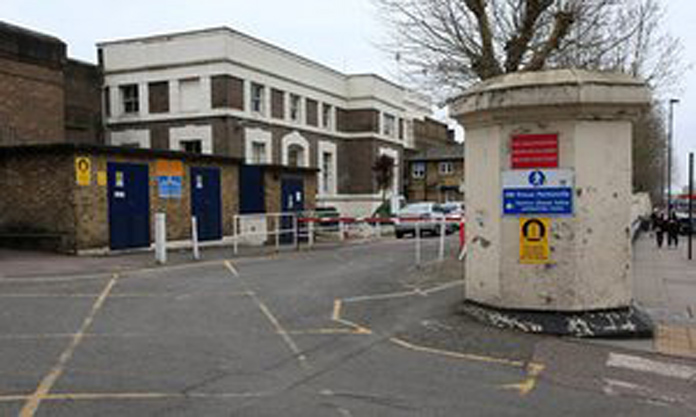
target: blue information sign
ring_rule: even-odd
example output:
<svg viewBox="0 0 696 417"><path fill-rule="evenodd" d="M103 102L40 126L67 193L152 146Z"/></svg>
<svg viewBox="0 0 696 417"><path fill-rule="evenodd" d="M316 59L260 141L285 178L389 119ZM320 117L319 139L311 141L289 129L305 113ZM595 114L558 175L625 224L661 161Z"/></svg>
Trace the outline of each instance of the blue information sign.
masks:
<svg viewBox="0 0 696 417"><path fill-rule="evenodd" d="M180 199L182 196L182 176L159 176L158 178L159 198L173 198Z"/></svg>
<svg viewBox="0 0 696 417"><path fill-rule="evenodd" d="M549 187L545 188L508 188L503 190L503 209L504 215L567 215L569 216L573 214L573 189L570 187Z"/></svg>

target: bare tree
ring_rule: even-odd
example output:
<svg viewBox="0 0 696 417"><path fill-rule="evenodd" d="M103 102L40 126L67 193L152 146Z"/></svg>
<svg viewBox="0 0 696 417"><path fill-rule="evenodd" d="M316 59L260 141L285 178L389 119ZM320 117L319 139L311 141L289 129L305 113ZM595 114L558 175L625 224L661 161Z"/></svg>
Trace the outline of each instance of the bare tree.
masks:
<svg viewBox="0 0 696 417"><path fill-rule="evenodd" d="M394 168L395 164L394 159L386 155L380 155L375 161L372 168L375 176L375 181L379 190L382 192L382 204L386 204L386 192L392 187L394 180Z"/></svg>
<svg viewBox="0 0 696 417"><path fill-rule="evenodd" d="M653 87L671 87L685 68L681 63L681 47L678 40L662 30L663 10L658 0L375 0L392 31L392 41L384 46L397 58L401 70L410 77L413 83L434 93L438 98L443 99L458 93L475 82L507 73L565 67L621 71L642 77Z"/></svg>

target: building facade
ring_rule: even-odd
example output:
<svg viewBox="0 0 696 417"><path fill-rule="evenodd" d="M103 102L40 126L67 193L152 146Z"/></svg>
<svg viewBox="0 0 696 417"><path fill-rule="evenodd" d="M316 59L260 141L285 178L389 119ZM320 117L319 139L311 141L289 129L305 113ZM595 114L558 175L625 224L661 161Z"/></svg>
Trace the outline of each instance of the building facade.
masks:
<svg viewBox="0 0 696 417"><path fill-rule="evenodd" d="M434 147L407 158L407 169L405 174L406 194L407 202L419 202L426 201L442 203L449 202L464 202L464 146L460 144L453 145Z"/></svg>
<svg viewBox="0 0 696 417"><path fill-rule="evenodd" d="M447 127L429 118L430 106L429 100L372 74L347 75L262 41L227 28L214 29L101 43L98 47L100 65L104 74L104 107L107 142L112 145L168 150L179 150L239 158L247 164L265 164L318 169L317 201L319 205L332 205L346 215L368 215L382 202L371 167L378 156L387 155L396 161L392 194L401 194L405 154L418 148L419 136L427 137L428 141L447 140Z"/></svg>
<svg viewBox="0 0 696 417"><path fill-rule="evenodd" d="M102 131L100 94L101 76L97 66L69 59L66 54L66 45L60 39L5 23L0 22L0 146L13 146L43 143L101 143Z"/></svg>

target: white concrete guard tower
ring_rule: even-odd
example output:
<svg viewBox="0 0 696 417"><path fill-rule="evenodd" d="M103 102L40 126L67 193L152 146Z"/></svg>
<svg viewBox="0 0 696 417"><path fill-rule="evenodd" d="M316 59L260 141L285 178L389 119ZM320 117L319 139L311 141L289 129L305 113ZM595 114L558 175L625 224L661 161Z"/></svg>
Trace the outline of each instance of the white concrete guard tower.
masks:
<svg viewBox="0 0 696 417"><path fill-rule="evenodd" d="M651 333L651 323L634 308L632 290L630 209L632 189L632 120L648 107L651 95L643 83L626 75L575 70L554 70L543 72L516 73L489 80L474 87L452 103L452 114L466 128L467 233L468 247L466 289L466 311L480 319L501 327L511 327L528 331L581 336L642 335Z"/></svg>

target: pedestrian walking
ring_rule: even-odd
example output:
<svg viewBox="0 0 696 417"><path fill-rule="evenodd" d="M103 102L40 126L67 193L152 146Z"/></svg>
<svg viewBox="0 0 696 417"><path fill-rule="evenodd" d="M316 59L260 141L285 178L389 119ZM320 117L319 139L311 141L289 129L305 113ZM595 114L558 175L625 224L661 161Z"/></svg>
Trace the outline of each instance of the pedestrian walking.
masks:
<svg viewBox="0 0 696 417"><path fill-rule="evenodd" d="M662 214L658 214L655 219L654 228L656 239L657 247L661 249L664 241L664 236L666 229L666 223Z"/></svg>
<svg viewBox="0 0 696 417"><path fill-rule="evenodd" d="M676 214L672 213L667 223L668 243L668 247L672 247L673 243L675 248L678 248L679 240L679 222L677 219Z"/></svg>

